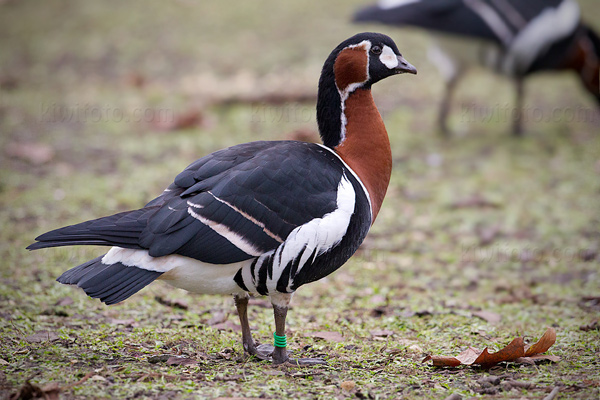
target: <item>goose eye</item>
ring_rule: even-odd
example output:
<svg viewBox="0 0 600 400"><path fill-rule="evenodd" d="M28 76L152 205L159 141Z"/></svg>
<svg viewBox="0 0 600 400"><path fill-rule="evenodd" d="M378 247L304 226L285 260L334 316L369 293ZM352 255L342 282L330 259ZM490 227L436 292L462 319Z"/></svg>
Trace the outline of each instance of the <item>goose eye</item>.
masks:
<svg viewBox="0 0 600 400"><path fill-rule="evenodd" d="M381 54L382 50L381 51L381 47L377 46L373 46L371 49L371 53L376 54L374 55L378 55Z"/></svg>

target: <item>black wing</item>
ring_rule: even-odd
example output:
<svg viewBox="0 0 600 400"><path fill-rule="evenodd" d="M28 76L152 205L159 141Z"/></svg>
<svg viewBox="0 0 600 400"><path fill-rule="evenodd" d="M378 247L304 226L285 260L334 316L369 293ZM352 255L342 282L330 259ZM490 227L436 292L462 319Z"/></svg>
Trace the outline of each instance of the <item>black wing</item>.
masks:
<svg viewBox="0 0 600 400"><path fill-rule="evenodd" d="M408 25L441 32L479 38L493 41L505 45L532 20L548 8L555 8L565 1L571 0L418 0L392 1L388 0L360 9L354 16L354 22L377 22L397 26Z"/></svg>
<svg viewBox="0 0 600 400"><path fill-rule="evenodd" d="M55 230L40 236L28 249L83 244L107 245L138 249L148 249L150 255L155 257L173 254L188 256L204 262L220 264L242 261L276 248L296 227L335 210L338 186L343 173L343 164L332 154L318 145L291 141L274 142L254 142L236 146L213 153L198 160L186 168L162 194L143 208Z"/></svg>

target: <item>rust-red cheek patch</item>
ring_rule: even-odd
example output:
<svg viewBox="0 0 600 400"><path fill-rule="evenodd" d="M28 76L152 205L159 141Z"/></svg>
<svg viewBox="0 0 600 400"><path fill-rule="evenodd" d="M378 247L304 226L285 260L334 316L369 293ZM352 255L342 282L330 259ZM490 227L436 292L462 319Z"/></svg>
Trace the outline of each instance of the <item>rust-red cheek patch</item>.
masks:
<svg viewBox="0 0 600 400"><path fill-rule="evenodd" d="M367 50L365 46L356 46L358 47L347 48L341 51L338 55L334 64L335 81L339 90L344 91L350 84L355 83L365 82L368 78L367 72L368 64Z"/></svg>

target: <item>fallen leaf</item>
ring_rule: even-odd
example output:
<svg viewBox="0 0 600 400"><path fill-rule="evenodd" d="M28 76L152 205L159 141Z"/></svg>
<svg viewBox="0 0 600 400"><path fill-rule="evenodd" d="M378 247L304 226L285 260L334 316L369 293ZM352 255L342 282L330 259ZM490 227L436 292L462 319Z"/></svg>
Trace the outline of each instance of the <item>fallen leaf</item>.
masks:
<svg viewBox="0 0 600 400"><path fill-rule="evenodd" d="M132 318L128 319L116 319L112 318L108 320L109 323L113 325L117 325L134 326L139 325L135 323L135 319Z"/></svg>
<svg viewBox="0 0 600 400"><path fill-rule="evenodd" d="M215 379L213 380L218 381L228 382L235 381L240 381L244 379L243 375L237 374L229 375L219 374L213 378Z"/></svg>
<svg viewBox="0 0 600 400"><path fill-rule="evenodd" d="M514 360L514 362L518 364L533 365L535 365L535 361L530 357L520 357Z"/></svg>
<svg viewBox="0 0 600 400"><path fill-rule="evenodd" d="M2 359L0 359L0 365L9 365L9 364L6 360Z"/></svg>
<svg viewBox="0 0 600 400"><path fill-rule="evenodd" d="M529 347L526 351L524 355L526 357L546 352L556 341L556 331L552 328L548 328L542 337L535 343Z"/></svg>
<svg viewBox="0 0 600 400"><path fill-rule="evenodd" d="M148 362L153 364L160 363L168 361L171 356L169 355L156 355L158 356L154 356L148 357Z"/></svg>
<svg viewBox="0 0 600 400"><path fill-rule="evenodd" d="M486 321L489 323L494 324L499 323L501 320L501 315L498 314L493 312L487 311L477 311L472 313L473 316L477 317Z"/></svg>
<svg viewBox="0 0 600 400"><path fill-rule="evenodd" d="M143 87L146 83L146 80L144 76L139 72L135 71L130 73L126 76L124 80L127 85L134 87L139 88Z"/></svg>
<svg viewBox="0 0 600 400"><path fill-rule="evenodd" d="M287 139L292 140L312 143L316 143L320 142L319 134L315 131L310 129L302 128L293 131L287 134L286 137Z"/></svg>
<svg viewBox="0 0 600 400"><path fill-rule="evenodd" d="M185 300L179 299L177 299L173 300L164 298L160 296L155 296L155 300L159 303L165 306L186 310L189 308L188 304Z"/></svg>
<svg viewBox="0 0 600 400"><path fill-rule="evenodd" d="M19 85L19 81L18 80L15 76L7 75L2 75L4 76L0 76L0 89L9 91L12 90L16 89Z"/></svg>
<svg viewBox="0 0 600 400"><path fill-rule="evenodd" d="M481 350L471 347L468 348L455 357L441 356L427 356L422 362L432 360L433 366L444 367L455 367L461 365L479 365L488 368L501 362L508 362L529 363L544 360L555 362L561 359L559 357L542 355L540 354L546 351L555 343L556 337L556 331L552 328L548 328L542 337L526 351L524 341L522 337L514 338L512 342L500 350L494 353L490 353L487 348Z"/></svg>
<svg viewBox="0 0 600 400"><path fill-rule="evenodd" d="M451 203L449 207L452 209L471 208L500 208L501 204L492 201L485 198L479 194L475 194L471 196L463 199L457 200Z"/></svg>
<svg viewBox="0 0 600 400"><path fill-rule="evenodd" d="M495 365L501 362L506 361L513 361L518 358L524 356L524 342L523 338L515 338L511 343L502 349L495 353L489 353L486 347L481 354L477 358L472 364L479 364L486 367Z"/></svg>
<svg viewBox="0 0 600 400"><path fill-rule="evenodd" d="M462 400L462 396L456 393L452 393L452 394L445 398L444 400Z"/></svg>
<svg viewBox="0 0 600 400"><path fill-rule="evenodd" d="M13 143L8 143L5 149L7 155L11 157L23 160L35 165L41 165L50 161L54 158L55 154L54 150L49 146L44 144L31 142L11 142Z"/></svg>
<svg viewBox="0 0 600 400"><path fill-rule="evenodd" d="M205 323L210 326L214 326L220 324L227 321L228 317L229 314L224 312L223 312L218 311L213 314L213 316Z"/></svg>
<svg viewBox="0 0 600 400"><path fill-rule="evenodd" d="M521 357L513 361L516 363L521 364L531 365L540 364L546 362L550 362L555 363L560 361L561 357L550 355L537 355L529 357Z"/></svg>
<svg viewBox="0 0 600 400"><path fill-rule="evenodd" d="M322 331L317 331L319 332L314 332L310 334L309 335L315 338L322 339L328 341L341 342L344 340L342 335L340 333L336 332Z"/></svg>
<svg viewBox="0 0 600 400"><path fill-rule="evenodd" d="M185 357L172 356L167 359L166 364L169 365L193 365L197 364L197 361L186 357Z"/></svg>
<svg viewBox="0 0 600 400"><path fill-rule="evenodd" d="M38 343L50 341L55 341L59 339L58 335L54 332L50 331L40 331L33 334L31 335L26 337L25 340L26 341L30 343Z"/></svg>
<svg viewBox="0 0 600 400"><path fill-rule="evenodd" d="M349 391L353 390L356 386L356 383L353 381L343 381L342 383L341 381L340 387L344 390Z"/></svg>
<svg viewBox="0 0 600 400"><path fill-rule="evenodd" d="M598 320L594 320L589 324L580 326L579 330L585 331L596 330L600 330L600 324Z"/></svg>
<svg viewBox="0 0 600 400"><path fill-rule="evenodd" d="M60 388L57 383L52 383L42 387L33 384L27 380L16 393L11 394L9 398L10 400L29 399L34 399L59 400Z"/></svg>
<svg viewBox="0 0 600 400"><path fill-rule="evenodd" d="M70 297L62 297L64 298L60 298L55 304L55 306L65 306L72 305L74 302L72 298Z"/></svg>
<svg viewBox="0 0 600 400"><path fill-rule="evenodd" d="M559 362L561 359L561 357L552 355L548 355L538 354L540 355L535 355L530 357L536 364L539 363L546 361L555 362Z"/></svg>
<svg viewBox="0 0 600 400"><path fill-rule="evenodd" d="M389 330L371 330L370 333L373 337L388 337L393 335L394 333L393 331Z"/></svg>
<svg viewBox="0 0 600 400"><path fill-rule="evenodd" d="M201 125L204 119L203 112L199 109L190 109L177 115L172 112L168 113L160 112L162 110L157 110L155 113L156 118L151 121L152 126L156 129L162 131L173 131L197 127Z"/></svg>
<svg viewBox="0 0 600 400"><path fill-rule="evenodd" d="M482 352L482 351L472 347L470 347L463 351L455 358L463 364L473 364Z"/></svg>
<svg viewBox="0 0 600 400"><path fill-rule="evenodd" d="M426 362L430 360L434 361L433 362L432 365L437 367L441 367L446 366L453 367L458 366L462 364L461 361L454 357L442 356L433 356L429 355L424 359L423 358L422 362Z"/></svg>
<svg viewBox="0 0 600 400"><path fill-rule="evenodd" d="M227 360L231 359L235 352L232 348L226 348L224 349L218 353L217 354L219 357Z"/></svg>
<svg viewBox="0 0 600 400"><path fill-rule="evenodd" d="M219 330L227 330L236 332L241 331L241 326L234 323L234 322L230 321L226 321L224 322L213 325L212 324L212 328Z"/></svg>

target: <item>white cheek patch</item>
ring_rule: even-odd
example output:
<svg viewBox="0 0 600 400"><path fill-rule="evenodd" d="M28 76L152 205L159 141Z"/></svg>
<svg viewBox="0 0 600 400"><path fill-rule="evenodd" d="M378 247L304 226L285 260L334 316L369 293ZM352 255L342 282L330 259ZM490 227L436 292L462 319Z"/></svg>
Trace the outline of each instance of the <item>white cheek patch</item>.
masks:
<svg viewBox="0 0 600 400"><path fill-rule="evenodd" d="M384 45L383 49L379 57L380 60L387 68L392 69L397 67L398 65L398 60L397 56L392 49L388 46Z"/></svg>

